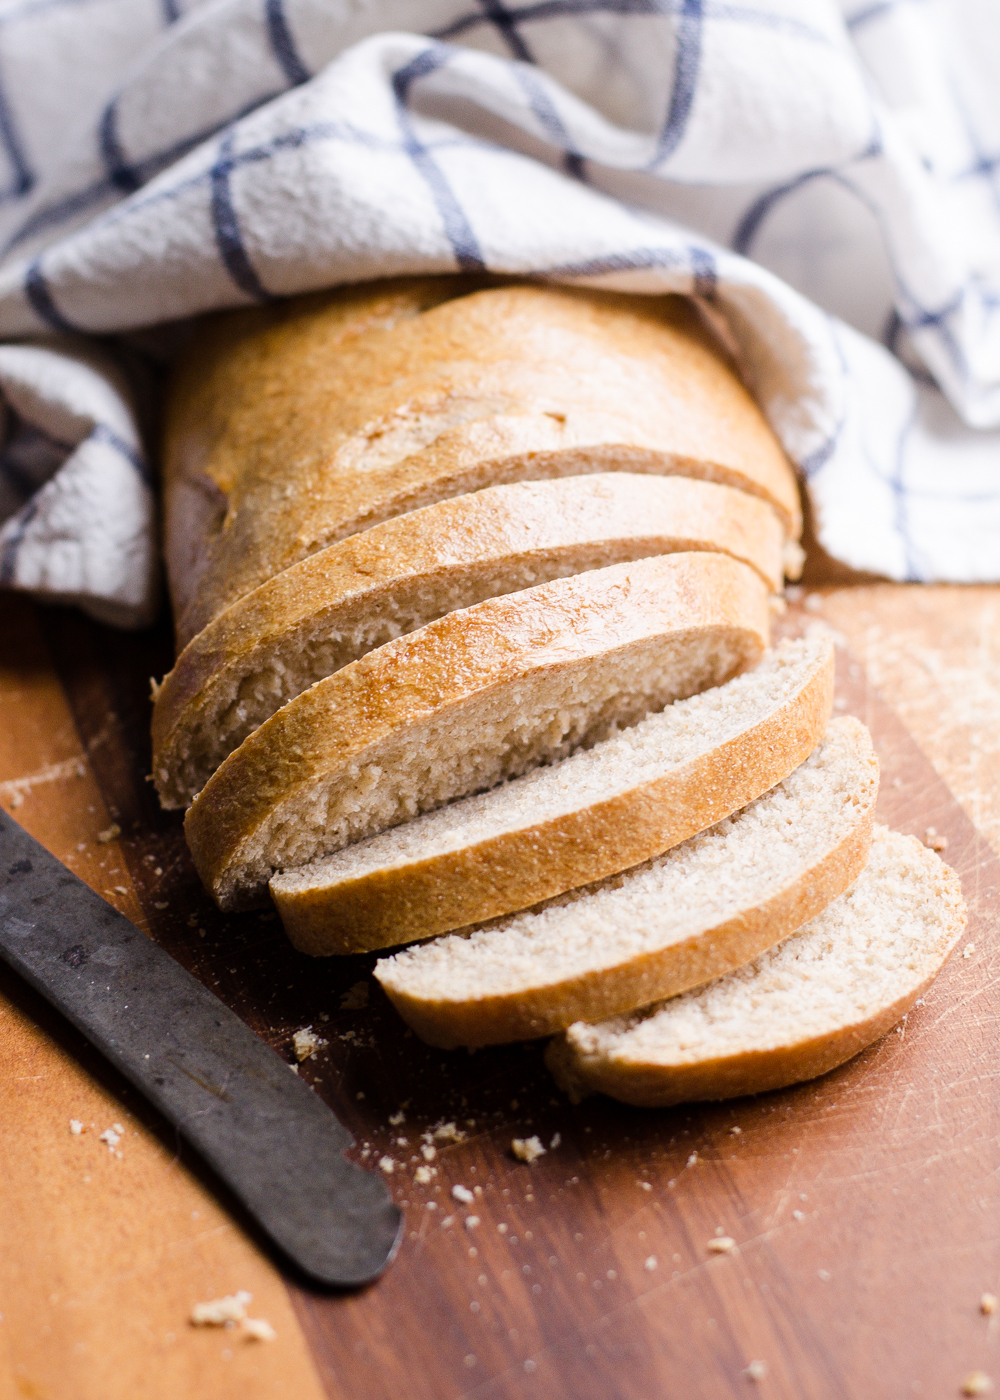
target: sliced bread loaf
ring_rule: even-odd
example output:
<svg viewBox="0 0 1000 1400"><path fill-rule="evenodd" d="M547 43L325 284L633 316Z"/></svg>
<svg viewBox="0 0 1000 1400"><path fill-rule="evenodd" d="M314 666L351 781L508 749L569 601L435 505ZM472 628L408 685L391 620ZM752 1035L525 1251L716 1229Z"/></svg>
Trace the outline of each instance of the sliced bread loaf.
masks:
<svg viewBox="0 0 1000 1400"><path fill-rule="evenodd" d="M186 806L227 755L282 705L324 677L392 638L406 634L451 611L560 577L658 553L706 549L729 554L755 567L773 591L781 589L783 533L773 509L760 499L718 484L684 478L607 474L507 485L458 497L397 517L327 548L290 567L230 606L192 640L158 689L153 716L153 774L164 807Z"/></svg>
<svg viewBox="0 0 1000 1400"><path fill-rule="evenodd" d="M639 1013L596 1024L576 1023L550 1045L546 1059L559 1084L575 1097L595 1089L634 1105L655 1106L757 1093L818 1076L849 1059L890 1029L911 1007L937 973L965 927L965 909L957 876L914 838L876 827L868 864L854 886L798 932L737 971Z"/></svg>
<svg viewBox="0 0 1000 1400"><path fill-rule="evenodd" d="M299 865L452 799L491 786L604 736L617 724L632 723L674 699L706 689L755 664L768 641L768 589L759 575L745 565L714 552L652 557L563 579L460 610L379 648L313 686L266 721L217 770L190 807L184 826L197 869L222 908L247 907L266 897L266 884L277 868Z"/></svg>
<svg viewBox="0 0 1000 1400"><path fill-rule="evenodd" d="M824 732L832 705L833 653L829 640L819 636L781 646L753 671L668 709L552 766L537 769L505 785L439 809L308 866L274 876L270 888L290 939L300 949L317 955L398 945L515 910L639 863L715 823L779 782L807 756Z"/></svg>
<svg viewBox="0 0 1000 1400"><path fill-rule="evenodd" d="M483 929L422 944L379 962L374 973L404 1019L426 1042L445 1047L499 1043L551 1034L577 1021L597 1021L673 995L737 968L814 917L855 880L867 861L879 769L867 729L856 719L835 720L812 755L776 787L718 825L645 864Z"/></svg>
<svg viewBox="0 0 1000 1400"><path fill-rule="evenodd" d="M367 284L269 307L217 317L182 356L166 411L165 502L168 570L181 647L225 607L285 568L350 534L435 501L504 482L613 471L692 476L734 486L771 502L791 539L800 533L799 502L794 475L768 424L688 298L623 295L589 289L507 285L483 289L458 277Z"/></svg>

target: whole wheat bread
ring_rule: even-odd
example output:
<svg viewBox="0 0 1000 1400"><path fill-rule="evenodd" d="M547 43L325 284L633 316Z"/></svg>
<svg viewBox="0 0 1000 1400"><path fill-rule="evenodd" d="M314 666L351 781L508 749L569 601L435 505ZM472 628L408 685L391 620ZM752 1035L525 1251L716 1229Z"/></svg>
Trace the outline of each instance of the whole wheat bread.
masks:
<svg viewBox="0 0 1000 1400"><path fill-rule="evenodd" d="M613 471L692 476L734 486L770 502L793 540L801 527L795 478L775 436L689 300L544 286L482 286L482 281L446 277L368 284L207 319L179 364L166 410L164 458L167 565L180 646L234 601L294 563L353 533L432 502L505 482Z"/></svg>
<svg viewBox="0 0 1000 1400"><path fill-rule="evenodd" d="M897 1023L927 988L961 935L966 919L958 876L914 838L876 827L868 864L854 886L798 932L738 970L639 1013L595 1024L576 1023L550 1045L546 1059L559 1084L574 1097L596 1090L636 1105L655 1106L763 1092L823 1074L851 1058Z"/></svg>
<svg viewBox="0 0 1000 1400"><path fill-rule="evenodd" d="M597 1021L675 994L739 967L817 915L858 877L868 857L879 768L867 729L856 719L836 720L811 756L777 786L725 821L645 864L464 936L453 935L410 948L376 964L375 975L404 1019L426 1042L445 1047L492 1044L552 1034L578 1020Z"/></svg>
<svg viewBox="0 0 1000 1400"><path fill-rule="evenodd" d="M673 700L706 689L755 664L768 641L768 589L759 575L744 564L713 552L652 557L563 579L454 612L353 662L291 701L246 739L216 771L188 810L184 829L200 876L223 908L249 907L266 897L266 884L276 869L298 865L470 792L487 788L607 735L615 725L632 723Z"/></svg>
<svg viewBox="0 0 1000 1400"><path fill-rule="evenodd" d="M693 698L683 700L586 750L490 791L454 803L307 866L274 876L270 889L291 941L302 950L315 954L361 951L420 939L515 910L635 865L719 821L786 777L811 751L825 730L832 704L833 648L826 636L783 644L752 671Z"/></svg>
<svg viewBox="0 0 1000 1400"><path fill-rule="evenodd" d="M225 757L281 706L319 680L394 637L407 634L450 611L560 577L654 554L701 549L727 553L757 569L772 590L780 591L783 534L776 514L763 500L727 487L688 478L608 474L506 485L450 499L392 519L319 552L285 570L227 608L191 641L157 691L153 715L153 774L164 807L187 806Z"/></svg>

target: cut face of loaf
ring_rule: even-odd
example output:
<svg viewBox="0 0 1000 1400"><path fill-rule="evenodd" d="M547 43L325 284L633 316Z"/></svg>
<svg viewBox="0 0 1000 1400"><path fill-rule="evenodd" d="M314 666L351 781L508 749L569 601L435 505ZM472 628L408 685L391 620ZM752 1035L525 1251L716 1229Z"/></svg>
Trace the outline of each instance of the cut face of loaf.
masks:
<svg viewBox="0 0 1000 1400"><path fill-rule="evenodd" d="M515 285L473 290L459 278L370 284L286 304L279 318L272 308L215 318L185 355L167 405L164 457L168 573L181 647L232 602L315 551L394 516L450 497L507 482L620 471L699 477L746 491L772 504L791 539L800 532L795 476L770 428L690 302L683 298L629 296L589 290Z"/></svg>
<svg viewBox="0 0 1000 1400"><path fill-rule="evenodd" d="M201 878L223 908L247 907L266 896L266 884L276 869L299 865L451 800L494 785L605 736L617 724L631 723L675 699L707 688L756 663L768 639L768 592L758 573L722 554L689 553L656 557L574 576L454 612L353 662L293 700L258 729L217 770L190 807L184 827Z"/></svg>
<svg viewBox="0 0 1000 1400"><path fill-rule="evenodd" d="M270 889L289 937L298 949L314 954L345 953L396 945L508 913L638 864L719 821L781 781L810 753L825 731L832 704L833 648L826 638L784 643L754 670L692 698L683 700L590 748L492 790L449 805L308 866L274 876Z"/></svg>
<svg viewBox="0 0 1000 1400"><path fill-rule="evenodd" d="M426 1041L446 1048L499 1043L551 1034L579 1020L596 1021L675 994L742 965L820 912L858 877L868 856L879 769L867 729L856 719L840 719L809 758L775 788L717 826L641 866L464 937L450 936L404 951L378 964L374 973L407 1023Z"/></svg>
<svg viewBox="0 0 1000 1400"><path fill-rule="evenodd" d="M191 641L158 691L153 718L153 772L162 804L168 808L188 805L225 757L281 706L319 680L389 640L411 632L450 611L560 577L650 555L699 549L726 553L754 567L774 592L781 590L783 533L776 514L765 502L730 488L680 477L660 478L622 473L500 486L448 500L391 520L330 547L289 568L230 606Z"/></svg>
<svg viewBox="0 0 1000 1400"><path fill-rule="evenodd" d="M657 1106L758 1093L818 1076L843 1063L889 1030L912 1006L942 966L965 926L966 916L958 876L914 838L876 827L868 864L854 886L798 932L737 971L634 1015L591 1025L576 1023L550 1046L546 1059L559 1084L575 1097L595 1089L637 1106Z"/></svg>

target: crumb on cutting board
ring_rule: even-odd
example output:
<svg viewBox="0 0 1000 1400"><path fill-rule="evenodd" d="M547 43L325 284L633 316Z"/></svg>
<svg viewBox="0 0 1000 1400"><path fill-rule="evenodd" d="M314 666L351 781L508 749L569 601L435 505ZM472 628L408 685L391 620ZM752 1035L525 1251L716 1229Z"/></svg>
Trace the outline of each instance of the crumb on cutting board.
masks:
<svg viewBox="0 0 1000 1400"><path fill-rule="evenodd" d="M352 985L348 991L340 996L340 1010L356 1010L365 1009L369 1003L369 986L367 981L359 981Z"/></svg>
<svg viewBox="0 0 1000 1400"><path fill-rule="evenodd" d="M317 1053L319 1049L326 1045L327 1041L318 1036L310 1025L297 1030L293 1035L293 1048L297 1061L301 1063Z"/></svg>
<svg viewBox="0 0 1000 1400"><path fill-rule="evenodd" d="M1000 1299L994 1294L989 1292L985 1292L981 1295L980 1304L980 1311L985 1315L990 1316L996 1313L1000 1304Z"/></svg>
<svg viewBox="0 0 1000 1400"><path fill-rule="evenodd" d="M526 1139L516 1138L511 1141L511 1151L515 1158L529 1165L533 1164L540 1156L545 1155L546 1151L537 1135L534 1135Z"/></svg>
<svg viewBox="0 0 1000 1400"><path fill-rule="evenodd" d="M193 1326L224 1326L243 1320L246 1315L246 1307L252 1300L252 1293L241 1289L236 1293L193 1305L190 1317Z"/></svg>
<svg viewBox="0 0 1000 1400"><path fill-rule="evenodd" d="M992 1392L994 1388L992 1379L983 1371L977 1370L966 1376L962 1384L961 1391L963 1395L970 1397L981 1396Z"/></svg>

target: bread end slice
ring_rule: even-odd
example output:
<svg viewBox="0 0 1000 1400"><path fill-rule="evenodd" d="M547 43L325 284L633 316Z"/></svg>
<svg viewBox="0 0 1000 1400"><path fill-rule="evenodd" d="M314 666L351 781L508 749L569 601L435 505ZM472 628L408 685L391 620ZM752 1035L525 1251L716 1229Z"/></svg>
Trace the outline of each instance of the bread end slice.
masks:
<svg viewBox="0 0 1000 1400"><path fill-rule="evenodd" d="M891 1028L916 1002L940 970L966 925L966 912L957 875L915 839L878 826L867 867L852 888L797 933L737 971L640 1012L593 1025L577 1023L550 1044L545 1060L558 1083L574 1100L596 1090L635 1106L664 1107L683 1102L723 1099L768 1091L820 1076L855 1056Z"/></svg>

